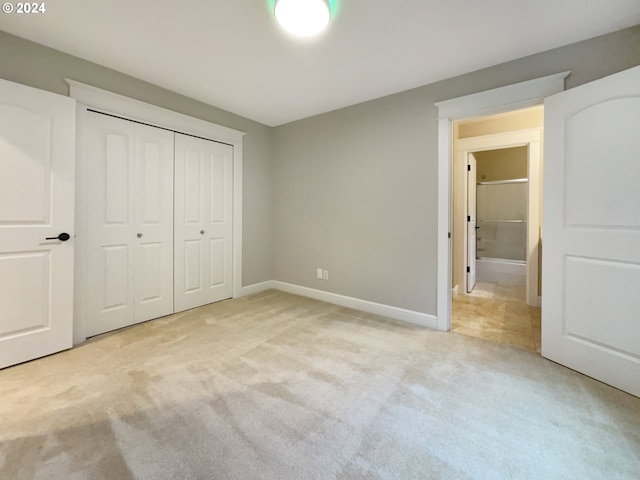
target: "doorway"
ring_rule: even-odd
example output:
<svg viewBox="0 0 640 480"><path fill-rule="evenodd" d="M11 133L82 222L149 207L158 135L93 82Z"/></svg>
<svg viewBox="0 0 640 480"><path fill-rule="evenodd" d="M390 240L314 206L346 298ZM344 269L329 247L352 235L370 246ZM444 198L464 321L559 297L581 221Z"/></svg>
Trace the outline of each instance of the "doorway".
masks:
<svg viewBox="0 0 640 480"><path fill-rule="evenodd" d="M540 185L543 106L537 106L494 115L460 120L453 123L452 188L452 224L451 329L455 332L519 346L539 353L541 336L540 293Z"/></svg>
<svg viewBox="0 0 640 480"><path fill-rule="evenodd" d="M640 84L640 67L635 67L564 91L564 81L569 71L436 103L438 110L438 256L437 327L446 332L451 328L451 180L452 126L453 120L545 103L545 153L546 157L544 199L545 212L544 279L544 302L542 356L634 395L639 395L638 330L634 317L638 309L638 297L633 289L637 283L639 258L632 239L639 224L637 217L637 165L634 161L638 138L633 131L639 117L638 88Z"/></svg>

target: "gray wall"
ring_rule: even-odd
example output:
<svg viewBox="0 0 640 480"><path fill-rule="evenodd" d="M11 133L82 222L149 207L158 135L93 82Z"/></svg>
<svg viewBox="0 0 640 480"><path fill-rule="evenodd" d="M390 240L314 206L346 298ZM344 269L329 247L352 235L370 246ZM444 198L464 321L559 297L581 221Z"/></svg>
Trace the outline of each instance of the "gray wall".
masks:
<svg viewBox="0 0 640 480"><path fill-rule="evenodd" d="M247 285L273 279L271 206L272 200L272 128L180 95L101 66L19 38L0 31L0 78L68 96L68 86L63 79L69 78L133 98L218 124L245 132L243 154L244 165L243 180L243 284Z"/></svg>
<svg viewBox="0 0 640 480"><path fill-rule="evenodd" d="M566 85L570 88L640 64L640 25L629 29L528 57L394 95L285 125L275 129L274 214L275 279L430 314L436 314L437 110L432 103L571 69ZM329 271L329 281L315 280L315 270L320 267Z"/></svg>
<svg viewBox="0 0 640 480"><path fill-rule="evenodd" d="M274 279L435 315L436 295L436 242L437 110L432 103L571 69L567 89L607 75L640 64L640 26L485 69L473 73L278 127L273 129L106 68L0 32L0 78L67 95L66 77L248 133L244 142L244 285ZM316 267L330 271L328 281L314 279Z"/></svg>

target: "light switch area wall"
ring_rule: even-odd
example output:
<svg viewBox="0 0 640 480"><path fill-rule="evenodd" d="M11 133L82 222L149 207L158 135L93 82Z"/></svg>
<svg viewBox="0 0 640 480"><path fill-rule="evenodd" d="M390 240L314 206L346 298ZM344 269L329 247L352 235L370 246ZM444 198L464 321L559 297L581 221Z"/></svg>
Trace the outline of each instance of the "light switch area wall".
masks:
<svg viewBox="0 0 640 480"><path fill-rule="evenodd" d="M0 78L68 96L68 86L65 82L65 77L142 101L247 133L243 141L243 285L249 285L273 279L272 246L272 128L126 75L110 69L0 31Z"/></svg>

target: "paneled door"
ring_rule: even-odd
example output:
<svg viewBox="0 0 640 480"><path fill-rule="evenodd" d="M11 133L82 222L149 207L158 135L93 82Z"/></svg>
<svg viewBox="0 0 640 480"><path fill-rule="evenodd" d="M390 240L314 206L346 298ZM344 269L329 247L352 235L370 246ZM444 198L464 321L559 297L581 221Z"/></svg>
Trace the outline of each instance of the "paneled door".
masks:
<svg viewBox="0 0 640 480"><path fill-rule="evenodd" d="M87 241L86 245L85 328L87 337L154 318L173 313L173 132L94 112L88 110L85 139L85 158L86 220Z"/></svg>
<svg viewBox="0 0 640 480"><path fill-rule="evenodd" d="M176 133L175 140L175 290L175 311L181 311L232 297L232 202L233 148L229 145Z"/></svg>
<svg viewBox="0 0 640 480"><path fill-rule="evenodd" d="M640 153L640 66L550 97L545 100L545 127L544 210L543 223L544 241L543 256L542 355L550 359L640 397Z"/></svg>
<svg viewBox="0 0 640 480"><path fill-rule="evenodd" d="M75 126L75 100L0 79L0 368L16 364L63 350L72 347L73 315L74 199Z"/></svg>

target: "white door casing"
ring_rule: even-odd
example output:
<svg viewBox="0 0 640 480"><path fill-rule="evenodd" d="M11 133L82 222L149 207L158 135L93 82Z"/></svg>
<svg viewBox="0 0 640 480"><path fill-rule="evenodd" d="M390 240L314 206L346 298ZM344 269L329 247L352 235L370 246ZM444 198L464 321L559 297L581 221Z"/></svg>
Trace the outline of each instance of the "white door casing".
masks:
<svg viewBox="0 0 640 480"><path fill-rule="evenodd" d="M467 293L471 293L476 283L476 267L477 245L477 231L476 227L477 223L476 200L476 183L477 165L476 158L470 151L467 155L467 281L466 289Z"/></svg>
<svg viewBox="0 0 640 480"><path fill-rule="evenodd" d="M640 163L637 158L640 147L640 66L550 97L545 100L544 238L543 258L542 355L550 359L640 397L640 218Z"/></svg>
<svg viewBox="0 0 640 480"><path fill-rule="evenodd" d="M63 350L72 347L73 311L74 205L75 122L75 101L66 97L0 79L0 368L16 364ZM65 232L71 237L66 241L44 239L57 236Z"/></svg>
<svg viewBox="0 0 640 480"><path fill-rule="evenodd" d="M435 104L438 109L438 229L437 252L438 261L437 270L437 330L448 331L451 327L451 209L452 122L456 120L504 112L541 104L546 97L564 90L564 79L571 73L567 71L465 96L442 101Z"/></svg>
<svg viewBox="0 0 640 480"><path fill-rule="evenodd" d="M85 208L86 239L85 302L86 335L91 336L168 314L173 313L173 132L168 131L89 111L85 127L84 165L85 187L88 193Z"/></svg>
<svg viewBox="0 0 640 480"><path fill-rule="evenodd" d="M232 248L233 226L233 148L229 145L176 133L175 140L175 270L175 311L181 311L232 297L232 269L233 261Z"/></svg>

